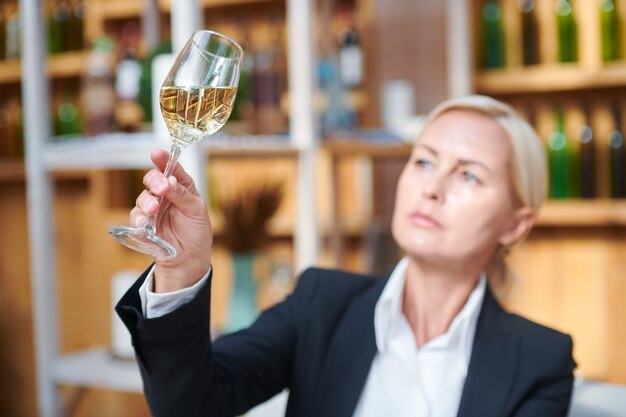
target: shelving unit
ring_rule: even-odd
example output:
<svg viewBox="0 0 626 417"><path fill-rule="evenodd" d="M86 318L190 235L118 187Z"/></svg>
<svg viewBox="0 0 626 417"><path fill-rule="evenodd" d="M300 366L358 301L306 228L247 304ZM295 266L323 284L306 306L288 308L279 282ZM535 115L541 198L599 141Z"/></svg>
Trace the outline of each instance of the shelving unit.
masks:
<svg viewBox="0 0 626 417"><path fill-rule="evenodd" d="M596 68L588 68L575 64L562 64L542 65L528 68L520 67L508 69L484 71L477 73L474 82L474 88L476 92L489 95L543 93L565 91L578 91L603 88L624 87L626 83L626 63L612 63Z"/></svg>
<svg viewBox="0 0 626 417"><path fill-rule="evenodd" d="M135 363L113 359L104 348L61 355L59 351L57 288L53 217L51 211L41 209L53 207L52 179L55 173L68 170L149 168L152 164L149 159L150 151L160 143L152 133L102 135L96 138L85 138L64 142L51 142L48 107L48 76L61 77L78 75L83 71L85 56L82 52L58 55L46 61L44 28L38 0L19 0L22 17L22 39L29 39L29 46L23 50L22 62L4 63L4 78L0 82L22 82L23 107L30 109L25 121L26 153L25 173L28 184L28 215L35 335L38 405L40 415L44 417L62 417L63 411L58 389L60 385L74 385L137 392L141 392L141 380ZM202 145L201 151L210 159L211 155L246 154L287 154L298 158L300 192L296 224L273 224L274 235L293 235L298 270L309 265L317 258L317 229L314 215L315 199L310 190L314 189L314 158L317 139L314 127L312 101L313 80L311 19L313 8L311 1L291 0L286 2L290 50L289 73L291 85L290 139L275 137L236 138L219 137ZM180 48L194 30L200 2L186 0L177 2L171 13L174 50ZM93 3L101 15L110 18L138 17L147 9L170 8L166 3L149 2L99 1ZM0 180L12 181L20 178L25 166L18 161L0 162ZM206 6L239 5L255 1L203 1Z"/></svg>
<svg viewBox="0 0 626 417"><path fill-rule="evenodd" d="M491 96L511 104L534 125L548 150L548 140L557 127L557 120L563 115L564 129L573 153L581 143L576 139L581 126L586 125L592 129L595 148L596 199L548 200L541 209L535 226L528 239L512 250L509 260L512 267L521 277L507 304L513 311L571 334L574 339L574 353L581 372L587 378L620 383L626 383L626 362L620 357L625 340L618 317L624 317L624 268L626 212L626 199L610 199L608 138L618 119L611 110L621 106L623 113L626 88L626 52L623 33L617 43L621 43L621 58L608 62L603 61L601 54L600 2L572 1L578 32L578 60L574 63L558 63L558 31L554 2L534 1L538 36L537 51L539 63L523 67L523 23L517 2L500 1L505 40L506 66L498 69L474 68L471 82L474 92ZM478 29L482 2L472 2L473 10L469 17ZM626 2L618 0L616 9L621 23L626 15ZM476 38L477 30L468 32L470 38Z"/></svg>
<svg viewBox="0 0 626 417"><path fill-rule="evenodd" d="M49 57L46 63L46 74L50 77L58 78L69 77L73 77L81 75L84 71L86 60L86 54L82 50L62 53ZM22 68L20 60L11 60L7 61L0 61L0 84L15 83L19 82L22 76Z"/></svg>

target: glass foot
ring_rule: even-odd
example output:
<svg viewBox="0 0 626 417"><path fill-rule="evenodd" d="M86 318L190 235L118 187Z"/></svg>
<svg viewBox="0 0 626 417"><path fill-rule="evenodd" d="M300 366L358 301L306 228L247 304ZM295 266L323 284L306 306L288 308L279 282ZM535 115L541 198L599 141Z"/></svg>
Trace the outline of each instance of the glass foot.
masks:
<svg viewBox="0 0 626 417"><path fill-rule="evenodd" d="M153 256L155 258L174 258L177 253L175 248L169 243L155 235L147 229L143 228L134 228L126 226L110 226L107 232L119 242L129 248L139 252Z"/></svg>

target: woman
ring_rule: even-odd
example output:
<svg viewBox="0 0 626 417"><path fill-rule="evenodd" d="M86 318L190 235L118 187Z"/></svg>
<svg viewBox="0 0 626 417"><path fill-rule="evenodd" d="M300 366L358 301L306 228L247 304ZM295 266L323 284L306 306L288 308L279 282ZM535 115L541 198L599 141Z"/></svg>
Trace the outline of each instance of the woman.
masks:
<svg viewBox="0 0 626 417"><path fill-rule="evenodd" d="M158 231L178 248L179 256L171 260L157 260L122 299L116 309L131 331L151 411L157 416L231 416L240 414L286 388L290 389L287 416L370 416L502 417L566 416L571 394L574 364L570 337L503 311L492 292L505 290L512 278L503 258L509 248L527 234L546 193L546 169L542 146L531 127L505 105L487 97L473 96L444 102L430 113L399 180L392 226L393 236L406 255L387 279L312 268L303 273L292 296L263 313L251 327L211 343L209 329L211 230L206 208L189 177L178 167L169 182L161 174L167 160L166 152L156 151L151 155L157 167L145 176L146 188L131 213L131 222L136 225L158 208L157 196L165 196L172 204L160 220Z"/></svg>

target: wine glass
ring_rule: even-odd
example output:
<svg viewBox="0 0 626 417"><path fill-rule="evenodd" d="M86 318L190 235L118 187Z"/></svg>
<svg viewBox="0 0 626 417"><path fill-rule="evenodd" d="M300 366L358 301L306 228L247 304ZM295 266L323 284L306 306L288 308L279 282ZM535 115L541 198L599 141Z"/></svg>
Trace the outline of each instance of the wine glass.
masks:
<svg viewBox="0 0 626 417"><path fill-rule="evenodd" d="M160 90L160 105L163 117L171 137L171 147L169 159L164 174L166 178L170 176L182 151L188 146L219 130L227 120L231 113L236 94L243 51L237 43L224 35L210 31L203 30L195 32L178 55ZM111 226L108 231L117 241L134 250L151 255L156 258L172 258L176 256L176 250L171 244L156 236L156 225L157 214L147 217L138 228L123 226Z"/></svg>

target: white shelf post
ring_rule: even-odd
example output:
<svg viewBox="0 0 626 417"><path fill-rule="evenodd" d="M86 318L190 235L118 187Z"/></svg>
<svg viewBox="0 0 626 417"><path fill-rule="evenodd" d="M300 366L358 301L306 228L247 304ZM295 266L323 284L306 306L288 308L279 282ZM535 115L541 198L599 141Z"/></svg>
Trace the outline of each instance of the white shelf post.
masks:
<svg viewBox="0 0 626 417"><path fill-rule="evenodd" d="M446 0L446 49L448 97L457 97L471 94L472 90L472 63L471 54L473 49L470 40L470 33L469 4L468 0Z"/></svg>
<svg viewBox="0 0 626 417"><path fill-rule="evenodd" d="M203 12L199 0L178 0L172 3L171 16L172 48L174 57L179 53L193 33L201 28ZM201 150L199 142L191 145L183 151L179 161L180 163L194 180L196 187L200 193L206 200L207 196L207 184L205 167L206 163L205 153ZM160 114L155 116L161 118Z"/></svg>
<svg viewBox="0 0 626 417"><path fill-rule="evenodd" d="M318 142L318 133L313 104L313 98L316 84L315 79L315 54L313 38L314 30L314 2L310 0L287 0L288 51L288 66L290 97L290 137L293 144L299 151L297 194L297 216L294 240L295 252L295 271L298 273L317 262L319 247L319 233L317 225L316 188L316 150Z"/></svg>
<svg viewBox="0 0 626 417"><path fill-rule="evenodd" d="M53 237L52 182L46 171L44 163L44 145L50 138L49 106L49 88L45 71L46 39L44 30L46 26L41 11L45 6L41 0L18 0L21 18L22 64L22 106L24 115L26 175L28 179L27 192L29 251L32 282L32 297L33 313L38 407L40 416L45 417L61 416L61 405L53 375L54 363L58 356L58 335L55 246Z"/></svg>

